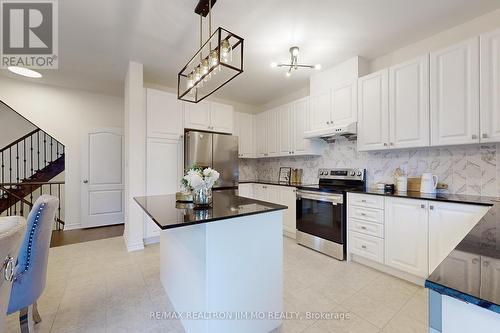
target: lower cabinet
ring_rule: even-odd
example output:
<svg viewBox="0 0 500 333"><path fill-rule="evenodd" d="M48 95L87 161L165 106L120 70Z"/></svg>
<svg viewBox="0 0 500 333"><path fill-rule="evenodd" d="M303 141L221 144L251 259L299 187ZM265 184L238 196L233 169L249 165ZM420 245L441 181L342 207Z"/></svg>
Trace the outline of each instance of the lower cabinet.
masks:
<svg viewBox="0 0 500 333"><path fill-rule="evenodd" d="M284 186L269 185L257 183L245 183L239 184L238 188L239 196L247 197L259 200L266 201L287 206L289 208L283 212L283 231L286 236L295 238L296 228L296 190L294 187Z"/></svg>
<svg viewBox="0 0 500 333"><path fill-rule="evenodd" d="M414 275L424 278L428 276L428 209L427 211L428 201L414 200L395 198L386 198L385 205L385 264L392 267Z"/></svg>

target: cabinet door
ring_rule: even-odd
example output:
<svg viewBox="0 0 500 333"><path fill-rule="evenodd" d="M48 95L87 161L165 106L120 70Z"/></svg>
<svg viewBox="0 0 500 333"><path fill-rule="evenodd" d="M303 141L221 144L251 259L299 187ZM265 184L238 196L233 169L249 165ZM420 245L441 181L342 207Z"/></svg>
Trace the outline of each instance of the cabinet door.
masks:
<svg viewBox="0 0 500 333"><path fill-rule="evenodd" d="M266 119L267 119L265 127L267 131L267 156L279 156L279 143L278 145L279 138L278 115L278 109L274 109L266 112Z"/></svg>
<svg viewBox="0 0 500 333"><path fill-rule="evenodd" d="M265 190L267 193L266 195L267 201L272 202L270 203L280 204L280 194L279 187L277 186L265 185Z"/></svg>
<svg viewBox="0 0 500 333"><path fill-rule="evenodd" d="M426 201L396 198L386 198L385 205L385 263L389 266L417 276L426 278L428 275L428 210Z"/></svg>
<svg viewBox="0 0 500 333"><path fill-rule="evenodd" d="M210 105L210 126L212 131L223 133L233 133L233 106L229 105L211 102Z"/></svg>
<svg viewBox="0 0 500 333"><path fill-rule="evenodd" d="M193 129L206 130L211 130L210 119L210 107L208 102L203 101L198 103L184 103L185 120L184 125L185 128Z"/></svg>
<svg viewBox="0 0 500 333"><path fill-rule="evenodd" d="M266 157L267 155L267 126L266 121L267 117L265 112L263 112L256 115L256 132L255 130L256 136L256 149L257 157Z"/></svg>
<svg viewBox="0 0 500 333"><path fill-rule="evenodd" d="M425 147L429 145L430 138L429 133L429 55L421 57L389 68L389 117L390 139L390 146L394 148Z"/></svg>
<svg viewBox="0 0 500 333"><path fill-rule="evenodd" d="M287 206L289 208L284 212L283 221L283 228L284 232L286 232L288 236L295 236L296 228L296 188L282 186L278 188L279 190L280 203Z"/></svg>
<svg viewBox="0 0 500 333"><path fill-rule="evenodd" d="M278 138L279 144L279 155L284 156L291 155L292 149L291 133L292 129L291 108L291 104L286 105L282 106L277 109L278 115L278 119L277 124L279 128Z"/></svg>
<svg viewBox="0 0 500 333"><path fill-rule="evenodd" d="M255 157L254 148L254 115L240 112L235 112L235 132L234 134L238 136L239 158L250 158Z"/></svg>
<svg viewBox="0 0 500 333"><path fill-rule="evenodd" d="M304 138L304 134L309 128L309 98L304 98L293 103L291 109L292 113L291 118L291 128L292 155L302 155L306 154L311 153L311 148L314 143L310 140Z"/></svg>
<svg viewBox="0 0 500 333"><path fill-rule="evenodd" d="M242 197L253 198L254 198L254 184L250 183L245 183L241 184L241 182L238 186L238 195Z"/></svg>
<svg viewBox="0 0 500 333"><path fill-rule="evenodd" d="M331 89L331 93L332 113L331 118L335 126L340 126L349 124L357 121L357 80L341 84Z"/></svg>
<svg viewBox="0 0 500 333"><path fill-rule="evenodd" d="M500 260L484 256L481 256L481 281L480 294L481 298L484 298L489 300L498 302L500 299Z"/></svg>
<svg viewBox="0 0 500 333"><path fill-rule="evenodd" d="M471 294L479 294L481 278L481 268L480 263L481 259L479 255L464 252L456 250L455 249L439 267L439 282L445 285L447 285Z"/></svg>
<svg viewBox="0 0 500 333"><path fill-rule="evenodd" d="M180 189L180 182L183 172L182 154L183 144L183 140L155 139L147 138L146 169L146 191L147 195L156 195L173 194ZM158 236L160 230L152 220L146 217L145 234L145 238Z"/></svg>
<svg viewBox="0 0 500 333"><path fill-rule="evenodd" d="M310 105L311 109L310 118L310 130L319 130L324 129L330 127L331 115L331 94L329 90L326 91L310 97Z"/></svg>
<svg viewBox="0 0 500 333"><path fill-rule="evenodd" d="M358 150L363 151L387 149L389 140L388 97L388 70L385 69L361 78L358 81Z"/></svg>
<svg viewBox="0 0 500 333"><path fill-rule="evenodd" d="M430 54L430 104L431 126L431 146L466 144L479 142L479 38L474 38Z"/></svg>
<svg viewBox="0 0 500 333"><path fill-rule="evenodd" d="M481 96L480 100L481 142L500 142L500 29L490 33L481 35L480 39L481 47L481 59L480 63L481 69L481 79L480 88Z"/></svg>
<svg viewBox="0 0 500 333"><path fill-rule="evenodd" d="M147 131L147 136L150 137L178 140L182 134L182 103L177 100L177 96L166 92L153 89L146 89Z"/></svg>
<svg viewBox="0 0 500 333"><path fill-rule="evenodd" d="M254 187L254 196L256 200L267 201L268 201L268 198L269 194L267 190L267 186L269 185L257 184L255 184Z"/></svg>
<svg viewBox="0 0 500 333"><path fill-rule="evenodd" d="M433 202L429 204L429 272L432 272L450 253L464 238L483 216L486 214L490 207L488 206L478 206L474 205L440 202Z"/></svg>

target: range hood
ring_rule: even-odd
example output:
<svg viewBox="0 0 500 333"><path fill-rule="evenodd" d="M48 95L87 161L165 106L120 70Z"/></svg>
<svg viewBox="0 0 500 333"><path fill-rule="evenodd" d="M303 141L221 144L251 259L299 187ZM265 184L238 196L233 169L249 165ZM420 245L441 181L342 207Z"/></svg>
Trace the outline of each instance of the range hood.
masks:
<svg viewBox="0 0 500 333"><path fill-rule="evenodd" d="M357 123L353 122L346 125L338 126L334 126L323 129L318 130L308 131L304 133L304 138L309 139L321 139L329 143L333 142L340 137L344 137L349 140L357 140Z"/></svg>

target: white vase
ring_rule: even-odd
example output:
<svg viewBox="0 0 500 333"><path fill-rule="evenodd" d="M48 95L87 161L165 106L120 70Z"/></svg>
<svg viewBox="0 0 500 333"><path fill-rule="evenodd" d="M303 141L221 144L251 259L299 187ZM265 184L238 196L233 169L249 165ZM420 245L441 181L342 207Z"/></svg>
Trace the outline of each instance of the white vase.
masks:
<svg viewBox="0 0 500 333"><path fill-rule="evenodd" d="M210 206L212 203L212 188L207 188L203 187L205 188L196 189L192 190L193 202L195 206L199 207L203 207Z"/></svg>

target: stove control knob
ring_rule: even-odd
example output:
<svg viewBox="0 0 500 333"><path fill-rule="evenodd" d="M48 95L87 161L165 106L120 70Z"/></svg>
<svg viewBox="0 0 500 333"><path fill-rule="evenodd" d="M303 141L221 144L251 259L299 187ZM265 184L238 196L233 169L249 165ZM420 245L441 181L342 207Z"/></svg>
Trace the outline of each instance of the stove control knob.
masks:
<svg viewBox="0 0 500 333"><path fill-rule="evenodd" d="M355 172L353 171L351 171L350 174L350 176L355 176Z"/></svg>
<svg viewBox="0 0 500 333"><path fill-rule="evenodd" d="M362 176L362 171L360 170L357 171L357 176Z"/></svg>

